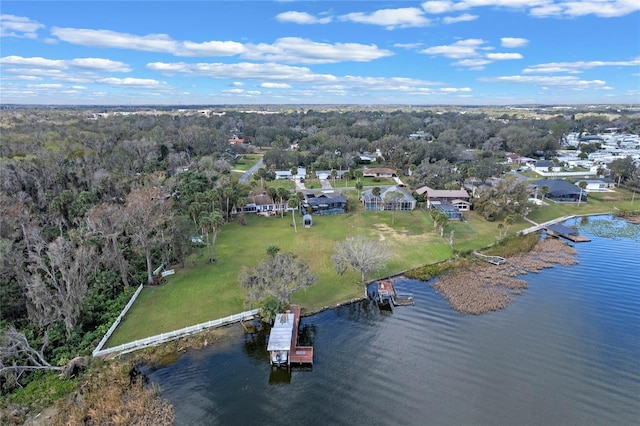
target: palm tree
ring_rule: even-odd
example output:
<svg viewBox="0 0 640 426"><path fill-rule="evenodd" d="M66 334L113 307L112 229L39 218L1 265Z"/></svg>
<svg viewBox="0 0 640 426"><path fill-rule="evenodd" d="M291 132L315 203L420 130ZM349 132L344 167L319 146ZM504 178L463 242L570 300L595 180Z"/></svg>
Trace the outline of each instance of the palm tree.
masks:
<svg viewBox="0 0 640 426"><path fill-rule="evenodd" d="M358 182L360 181L356 182L355 187L357 189L358 193L358 198L360 198L360 195L363 188L363 186L362 182Z"/></svg>
<svg viewBox="0 0 640 426"><path fill-rule="evenodd" d="M288 203L288 207L290 207L292 212L292 220L294 228L294 232L298 233L297 232L297 228L295 218L295 210L298 206L299 201L297 196L293 196L289 198Z"/></svg>
<svg viewBox="0 0 640 426"><path fill-rule="evenodd" d="M290 191L283 187L278 187L276 192L280 200L280 206L281 216L283 219L284 215L285 206L284 208L284 202L288 197L289 199Z"/></svg>
<svg viewBox="0 0 640 426"><path fill-rule="evenodd" d="M504 219L503 221L505 225L505 236L508 231L508 230L516 221L516 217L512 215L507 215Z"/></svg>
<svg viewBox="0 0 640 426"><path fill-rule="evenodd" d="M586 181L582 181L578 183L578 185L580 188L580 194L578 204L579 207L582 200L583 192L586 188L587 187L587 183Z"/></svg>
<svg viewBox="0 0 640 426"><path fill-rule="evenodd" d="M215 244L218 232L224 223L224 218L220 210L217 209L210 213L205 213L201 214L200 220L200 224L207 232L207 244L209 237L209 231L210 229L212 234L211 245L211 255L209 259L209 263L213 263L215 259Z"/></svg>
<svg viewBox="0 0 640 426"><path fill-rule="evenodd" d="M403 198L401 194L397 192L393 191L388 191L385 195L384 201L386 205L390 205L392 209L392 226L395 222L396 212L397 211L401 201Z"/></svg>
<svg viewBox="0 0 640 426"><path fill-rule="evenodd" d="M380 187L377 187L377 186L372 189L372 194L375 198L376 208L377 211L378 206L378 202L381 191Z"/></svg>
<svg viewBox="0 0 640 426"><path fill-rule="evenodd" d="M542 197L543 199L546 198L546 193L547 195L549 191L549 187L547 185L543 185L540 189L541 193L542 193Z"/></svg>
<svg viewBox="0 0 640 426"><path fill-rule="evenodd" d="M224 196L226 200L225 218L228 222L229 218L229 213L230 215L229 206L230 198L234 195L235 191L232 185L227 185L222 188L222 195Z"/></svg>

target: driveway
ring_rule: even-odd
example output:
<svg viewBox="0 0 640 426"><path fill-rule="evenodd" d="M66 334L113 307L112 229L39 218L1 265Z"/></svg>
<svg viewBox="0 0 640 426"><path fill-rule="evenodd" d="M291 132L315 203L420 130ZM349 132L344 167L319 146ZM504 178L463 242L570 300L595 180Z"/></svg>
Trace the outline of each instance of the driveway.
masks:
<svg viewBox="0 0 640 426"><path fill-rule="evenodd" d="M306 189L305 183L302 182L301 183L299 178L297 178L294 180L295 190L296 194L298 192Z"/></svg>
<svg viewBox="0 0 640 426"><path fill-rule="evenodd" d="M327 179L320 179L321 186L323 190L331 190L333 189L329 180Z"/></svg>

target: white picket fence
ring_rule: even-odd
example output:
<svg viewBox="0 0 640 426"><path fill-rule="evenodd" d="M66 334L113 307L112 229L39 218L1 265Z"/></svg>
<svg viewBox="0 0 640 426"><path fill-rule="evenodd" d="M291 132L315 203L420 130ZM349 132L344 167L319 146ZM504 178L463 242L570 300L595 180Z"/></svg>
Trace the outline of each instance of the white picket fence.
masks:
<svg viewBox="0 0 640 426"><path fill-rule="evenodd" d="M179 338L200 332L208 328L217 327L237 322L254 316L259 313L259 309L255 309L226 317L187 327L177 330L145 338L110 348L102 349L103 341L93 352L93 356L97 357L113 353L123 353L135 351L146 347L153 346ZM115 322L119 323L119 319Z"/></svg>
<svg viewBox="0 0 640 426"><path fill-rule="evenodd" d="M135 301L142 290L144 286L141 284L136 291L132 296L127 304L114 322L103 337L96 348L93 352L94 357L99 356L95 354L100 352L104 345L108 340Z"/></svg>

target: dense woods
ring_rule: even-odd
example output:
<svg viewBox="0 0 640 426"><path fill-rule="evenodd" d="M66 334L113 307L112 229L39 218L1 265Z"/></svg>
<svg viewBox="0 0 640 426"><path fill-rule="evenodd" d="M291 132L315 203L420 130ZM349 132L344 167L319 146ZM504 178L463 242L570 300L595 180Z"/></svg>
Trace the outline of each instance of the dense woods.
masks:
<svg viewBox="0 0 640 426"><path fill-rule="evenodd" d="M62 367L77 356L89 354L139 284L155 284L153 270L160 266L182 265L195 248L192 235L212 236L209 258L215 261L215 237L229 220L241 220L240 210L252 190L271 178L269 172L305 166L310 170L347 170L359 166L359 154L380 151L383 165L412 176L407 179L413 187L457 188L470 176L483 181L502 172L505 151L528 156L552 158L567 132L595 132L612 126L629 133L640 133L640 117L622 112L613 121L605 115L545 114L541 118L480 109L397 110L313 109L264 114L244 113L233 107L219 115L199 113L197 109L178 110L81 108L15 108L3 108L0 117L0 347L0 385L4 394L31 380L30 371ZM265 171L243 186L231 174L234 164L245 155L267 147L264 156ZM624 158L612 166L623 182L638 185L638 170ZM506 195L520 184L507 181L499 192ZM518 214L517 210L505 212L504 206L487 214L494 216ZM233 136L245 138L246 144L229 144ZM499 199L495 192L485 192L482 197Z"/></svg>

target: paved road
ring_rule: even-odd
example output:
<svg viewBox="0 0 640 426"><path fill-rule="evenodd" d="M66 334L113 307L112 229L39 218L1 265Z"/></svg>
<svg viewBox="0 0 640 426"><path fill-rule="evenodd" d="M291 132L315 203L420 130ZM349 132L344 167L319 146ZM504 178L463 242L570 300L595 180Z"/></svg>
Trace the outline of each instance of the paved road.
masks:
<svg viewBox="0 0 640 426"><path fill-rule="evenodd" d="M263 160L261 157L251 168L247 170L239 180L240 185L241 184L247 184L252 176L263 164Z"/></svg>

